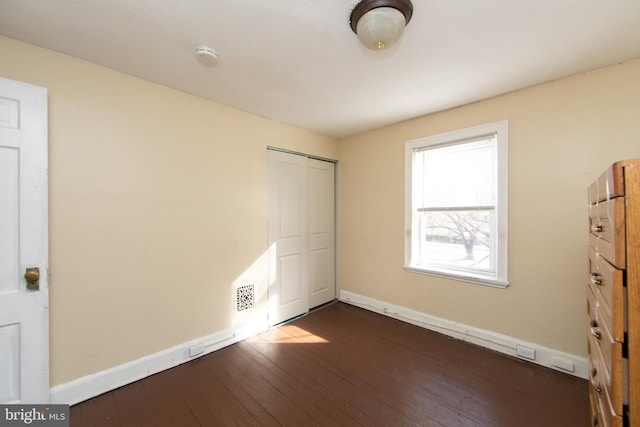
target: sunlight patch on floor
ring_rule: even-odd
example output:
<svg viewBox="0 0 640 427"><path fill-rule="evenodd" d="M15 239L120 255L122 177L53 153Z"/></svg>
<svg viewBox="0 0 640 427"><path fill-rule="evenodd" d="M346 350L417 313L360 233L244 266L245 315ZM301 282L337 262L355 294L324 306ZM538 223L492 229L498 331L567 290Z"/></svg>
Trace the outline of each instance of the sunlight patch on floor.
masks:
<svg viewBox="0 0 640 427"><path fill-rule="evenodd" d="M304 344L311 343L328 343L329 341L321 337L294 325L284 325L276 329L281 333L271 333L275 331L273 330L266 334L265 338L271 343L300 343Z"/></svg>

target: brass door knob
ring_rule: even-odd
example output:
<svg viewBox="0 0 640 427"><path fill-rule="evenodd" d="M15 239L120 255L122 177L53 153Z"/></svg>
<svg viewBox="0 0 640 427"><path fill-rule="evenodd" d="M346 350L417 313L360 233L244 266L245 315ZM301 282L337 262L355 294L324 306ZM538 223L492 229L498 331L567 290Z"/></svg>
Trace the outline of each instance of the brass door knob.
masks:
<svg viewBox="0 0 640 427"><path fill-rule="evenodd" d="M32 291L39 291L39 279L40 275L39 272L39 268L27 268L24 277L27 282L27 290Z"/></svg>
<svg viewBox="0 0 640 427"><path fill-rule="evenodd" d="M27 282L32 283L37 282L39 279L39 269L37 268L28 268L25 273L24 277Z"/></svg>

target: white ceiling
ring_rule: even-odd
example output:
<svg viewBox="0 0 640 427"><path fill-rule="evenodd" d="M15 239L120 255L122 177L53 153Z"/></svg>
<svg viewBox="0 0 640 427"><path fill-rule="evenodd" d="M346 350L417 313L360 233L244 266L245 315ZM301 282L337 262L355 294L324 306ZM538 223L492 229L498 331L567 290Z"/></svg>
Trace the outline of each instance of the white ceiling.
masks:
<svg viewBox="0 0 640 427"><path fill-rule="evenodd" d="M337 138L342 138L414 117L502 94L510 91L640 57L640 0L413 0L414 13L402 39L395 46L379 53L362 48L347 22L355 0L0 0L0 34L82 59L225 104L264 117ZM205 67L196 61L194 51L198 45L209 45L220 54L218 67Z"/></svg>

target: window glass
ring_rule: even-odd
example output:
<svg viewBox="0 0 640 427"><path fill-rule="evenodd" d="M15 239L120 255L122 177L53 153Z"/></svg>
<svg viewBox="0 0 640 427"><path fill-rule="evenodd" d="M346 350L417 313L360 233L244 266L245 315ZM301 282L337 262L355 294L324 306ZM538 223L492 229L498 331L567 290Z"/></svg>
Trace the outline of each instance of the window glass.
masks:
<svg viewBox="0 0 640 427"><path fill-rule="evenodd" d="M508 125L505 121L407 142L407 196L406 205L408 234L405 249L405 267L411 270L449 276L499 286L507 286L506 194L507 166L506 144Z"/></svg>

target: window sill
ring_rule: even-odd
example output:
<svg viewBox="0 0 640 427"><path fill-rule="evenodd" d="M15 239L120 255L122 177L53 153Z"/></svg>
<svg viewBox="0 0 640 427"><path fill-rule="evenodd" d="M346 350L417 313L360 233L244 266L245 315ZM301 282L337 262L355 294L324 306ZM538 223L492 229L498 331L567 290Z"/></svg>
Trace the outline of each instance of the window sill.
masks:
<svg viewBox="0 0 640 427"><path fill-rule="evenodd" d="M428 269L412 266L406 266L403 267L406 271L410 272L429 275L437 277L455 280L465 282L504 289L509 286L509 282L500 280L474 276L467 273L455 273L444 271L440 271L432 269Z"/></svg>

